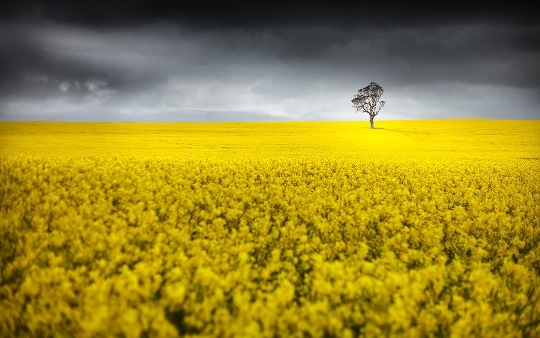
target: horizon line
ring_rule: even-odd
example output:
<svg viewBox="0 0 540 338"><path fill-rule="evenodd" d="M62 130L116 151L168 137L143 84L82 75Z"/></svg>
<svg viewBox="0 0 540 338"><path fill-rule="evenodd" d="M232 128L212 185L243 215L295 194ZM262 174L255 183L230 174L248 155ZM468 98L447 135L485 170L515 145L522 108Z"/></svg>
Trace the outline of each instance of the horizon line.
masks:
<svg viewBox="0 0 540 338"><path fill-rule="evenodd" d="M340 123L365 123L370 121L368 120L214 120L204 121L182 120L172 120L168 121L164 120L152 121L126 120L8 120L4 120L0 119L0 123L133 123L150 124L154 123L158 124L165 123L191 123L195 124L210 123L327 123L331 122ZM540 121L540 116L537 118L520 118L516 119L508 118L471 117L450 117L430 118L408 119L383 119L377 121L381 122L429 121L462 120L466 120L470 121L475 120L510 121Z"/></svg>

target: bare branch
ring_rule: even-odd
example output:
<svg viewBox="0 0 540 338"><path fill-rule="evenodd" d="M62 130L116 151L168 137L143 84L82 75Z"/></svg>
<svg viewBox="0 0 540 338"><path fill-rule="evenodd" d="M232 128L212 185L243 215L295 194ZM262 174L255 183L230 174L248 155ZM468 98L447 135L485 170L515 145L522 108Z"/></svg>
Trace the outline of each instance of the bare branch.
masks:
<svg viewBox="0 0 540 338"><path fill-rule="evenodd" d="M362 111L370 116L371 126L373 129L373 118L378 115L380 111L384 106L386 102L379 100L384 92L383 88L379 84L372 82L367 86L358 90L358 92L351 101L353 103L353 107L356 108L356 112Z"/></svg>

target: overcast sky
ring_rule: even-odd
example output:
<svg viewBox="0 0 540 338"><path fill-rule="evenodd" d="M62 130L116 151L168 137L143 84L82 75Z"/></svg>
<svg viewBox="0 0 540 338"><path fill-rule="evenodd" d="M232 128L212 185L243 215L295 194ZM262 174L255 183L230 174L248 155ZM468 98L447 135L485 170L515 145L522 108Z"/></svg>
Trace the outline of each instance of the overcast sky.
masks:
<svg viewBox="0 0 540 338"><path fill-rule="evenodd" d="M350 101L359 89L375 81L385 89L383 97L387 102L377 119L453 118L464 117L510 119L540 119L540 19L530 4L515 2L485 7L469 2L415 2L398 5L387 2L356 3L346 6L334 1L295 2L265 1L262 6L255 1L54 1L12 0L0 5L0 120L129 121L261 121L284 120L359 120L368 118L356 113Z"/></svg>

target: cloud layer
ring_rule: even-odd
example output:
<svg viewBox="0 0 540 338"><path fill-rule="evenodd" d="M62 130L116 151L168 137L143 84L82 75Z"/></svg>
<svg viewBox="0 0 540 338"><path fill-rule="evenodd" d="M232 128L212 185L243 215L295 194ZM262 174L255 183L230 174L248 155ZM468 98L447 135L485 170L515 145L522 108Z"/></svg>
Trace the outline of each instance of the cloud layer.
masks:
<svg viewBox="0 0 540 338"><path fill-rule="evenodd" d="M350 101L357 90L375 80L384 87L387 104L379 117L390 119L473 117L506 118L540 118L540 26L526 20L519 24L511 20L493 22L494 13L478 19L463 16L440 22L424 20L424 24L416 24L409 18L390 25L353 24L351 17L345 15L341 21L332 25L330 20L295 22L285 15L281 23L277 15L266 17L267 24L258 24L256 20L239 25L222 19L210 24L208 20L168 20L158 13L144 20L135 20L137 13L129 13L117 25L103 24L95 20L78 24L69 20L50 20L50 16L6 21L0 25L0 119L18 120L189 121L274 120L348 120L366 118L355 114Z"/></svg>

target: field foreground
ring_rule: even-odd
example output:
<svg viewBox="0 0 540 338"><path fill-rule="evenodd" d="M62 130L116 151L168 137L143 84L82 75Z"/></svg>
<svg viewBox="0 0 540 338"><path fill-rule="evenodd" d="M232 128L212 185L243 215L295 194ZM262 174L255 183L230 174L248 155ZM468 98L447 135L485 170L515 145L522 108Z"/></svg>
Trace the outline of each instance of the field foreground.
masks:
<svg viewBox="0 0 540 338"><path fill-rule="evenodd" d="M540 121L445 120L441 121L378 121L372 131L367 122L255 123L0 123L0 336L41 337L52 336L101 337L250 336L335 337L372 336L540 337Z"/></svg>

